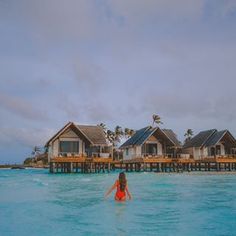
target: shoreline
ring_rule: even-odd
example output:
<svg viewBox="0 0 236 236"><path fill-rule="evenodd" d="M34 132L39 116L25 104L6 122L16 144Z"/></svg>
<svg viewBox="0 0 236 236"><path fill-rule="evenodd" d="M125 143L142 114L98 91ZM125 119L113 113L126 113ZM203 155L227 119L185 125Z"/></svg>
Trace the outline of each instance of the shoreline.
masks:
<svg viewBox="0 0 236 236"><path fill-rule="evenodd" d="M8 164L10 165L6 164L8 165L0 165L0 169L15 169L13 168L18 169L16 168L22 169L26 169L30 168L35 169L47 169L50 167L46 166L34 166L19 164Z"/></svg>
<svg viewBox="0 0 236 236"><path fill-rule="evenodd" d="M140 172L132 172L137 174L146 173L144 174L153 173L159 175L170 175L174 174L183 175L197 175L201 176L208 175L236 175L236 171L193 171L187 172L189 171L179 172L165 172L147 171L142 171ZM33 166L15 165L0 165L0 170L21 170L40 169L49 169L49 167L45 166L37 166L39 167ZM75 174L83 174L83 173L72 173ZM88 175L90 173L84 173L85 174L83 175ZM131 172L125 172L128 173L133 173ZM64 174L62 173L57 173L60 174ZM102 174L104 173L99 173Z"/></svg>

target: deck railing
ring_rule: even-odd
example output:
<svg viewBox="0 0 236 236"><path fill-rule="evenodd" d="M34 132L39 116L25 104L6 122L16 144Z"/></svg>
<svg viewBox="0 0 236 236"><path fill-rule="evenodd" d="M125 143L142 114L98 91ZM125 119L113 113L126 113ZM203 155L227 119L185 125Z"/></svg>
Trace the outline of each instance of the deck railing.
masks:
<svg viewBox="0 0 236 236"><path fill-rule="evenodd" d="M64 152L60 152L57 156L58 157L62 157L66 158L67 157L71 158L75 157L73 158L84 157L98 157L107 158L111 156L111 154L109 153L105 153L93 152L88 155L86 154L88 153L83 153L83 154L76 152L67 152L69 153Z"/></svg>
<svg viewBox="0 0 236 236"><path fill-rule="evenodd" d="M162 155L152 154L147 153L143 153L138 155L134 154L129 156L129 159L133 160L134 159L138 159L136 158L141 159L171 159L173 158L173 154L171 154L163 153Z"/></svg>
<svg viewBox="0 0 236 236"><path fill-rule="evenodd" d="M208 160L215 159L236 159L236 155L234 154L226 154L224 155L207 156L200 156L199 160L207 160L210 159Z"/></svg>
<svg viewBox="0 0 236 236"><path fill-rule="evenodd" d="M158 154L146 153L142 153L141 156L145 158L173 158L173 154L168 153Z"/></svg>

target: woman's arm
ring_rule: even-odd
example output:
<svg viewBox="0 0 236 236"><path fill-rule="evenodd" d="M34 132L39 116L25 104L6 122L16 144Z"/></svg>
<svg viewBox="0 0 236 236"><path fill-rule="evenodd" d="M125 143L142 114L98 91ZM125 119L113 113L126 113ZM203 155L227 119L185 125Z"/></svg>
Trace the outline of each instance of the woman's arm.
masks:
<svg viewBox="0 0 236 236"><path fill-rule="evenodd" d="M107 192L105 195L105 198L107 198L112 191L116 188L117 182L117 180L113 185Z"/></svg>
<svg viewBox="0 0 236 236"><path fill-rule="evenodd" d="M132 197L130 193L128 187L128 183L126 186L126 192L130 200L132 199Z"/></svg>

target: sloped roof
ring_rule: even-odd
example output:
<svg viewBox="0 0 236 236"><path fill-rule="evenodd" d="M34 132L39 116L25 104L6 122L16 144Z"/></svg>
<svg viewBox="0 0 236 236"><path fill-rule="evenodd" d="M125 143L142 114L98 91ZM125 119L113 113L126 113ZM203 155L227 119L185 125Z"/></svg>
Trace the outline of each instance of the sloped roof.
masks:
<svg viewBox="0 0 236 236"><path fill-rule="evenodd" d="M223 131L218 131L213 134L206 143L205 145L206 147L213 146L217 144L219 142L227 135L229 136L226 136L231 138L229 139L228 139L227 143L233 146L236 146L236 141L232 134L227 130L221 130Z"/></svg>
<svg viewBox="0 0 236 236"><path fill-rule="evenodd" d="M150 126L143 128L135 132L136 133L123 144L119 147L122 148L124 148L130 146L138 145L142 145L155 131L160 130L174 145L178 147L180 146L180 142L177 139L176 135L172 130L168 129L161 129L157 127L154 128Z"/></svg>
<svg viewBox="0 0 236 236"><path fill-rule="evenodd" d="M208 147L216 145L227 133L229 135L226 137L230 137L230 141L232 144L232 145L236 146L236 141L232 134L227 130L217 131L216 129L212 129L212 130L203 131L198 134L188 141L183 147L184 148L197 147L201 147L203 146Z"/></svg>
<svg viewBox="0 0 236 236"><path fill-rule="evenodd" d="M49 139L45 145L46 146L48 146L50 142L54 140L60 136L63 133L70 128L72 128L78 135L82 135L87 141L93 145L101 145L108 146L105 135L101 127L93 125L76 125L76 124L72 122L69 122L61 129L50 139Z"/></svg>
<svg viewBox="0 0 236 236"><path fill-rule="evenodd" d="M120 146L120 148L126 147L129 146L136 145L140 140L145 138L148 132L149 130L150 132L150 127L148 127L150 126L146 127L136 131L133 136L128 139L125 143Z"/></svg>
<svg viewBox="0 0 236 236"><path fill-rule="evenodd" d="M195 147L199 147L203 146L212 135L216 132L218 131L216 129L212 129L210 130L202 131L196 135L191 139L184 144L183 148Z"/></svg>
<svg viewBox="0 0 236 236"><path fill-rule="evenodd" d="M162 130L171 141L178 147L182 146L181 145L181 142L177 139L177 135L172 131L174 130L168 129L162 129Z"/></svg>
<svg viewBox="0 0 236 236"><path fill-rule="evenodd" d="M101 127L97 126L87 125L77 125L77 126L82 133L93 143L91 144L98 145L107 145L106 138L104 133Z"/></svg>
<svg viewBox="0 0 236 236"><path fill-rule="evenodd" d="M206 141L205 146L207 147L209 146L213 146L217 144L221 139L227 131L228 130L224 130L222 131L217 131Z"/></svg>

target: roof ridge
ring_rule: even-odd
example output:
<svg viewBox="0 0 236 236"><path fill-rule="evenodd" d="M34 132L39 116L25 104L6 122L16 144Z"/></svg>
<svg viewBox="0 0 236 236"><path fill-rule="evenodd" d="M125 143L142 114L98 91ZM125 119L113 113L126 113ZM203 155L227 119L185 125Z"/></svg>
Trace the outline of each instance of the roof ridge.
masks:
<svg viewBox="0 0 236 236"><path fill-rule="evenodd" d="M151 127L153 126L148 126L143 128L142 128L139 130L145 129L143 134L142 134L140 138L139 136L139 139L135 141L133 145L135 145L146 133L148 131L153 128Z"/></svg>
<svg viewBox="0 0 236 236"><path fill-rule="evenodd" d="M101 127L99 125L95 125L83 124L76 124L77 126L88 127Z"/></svg>
<svg viewBox="0 0 236 236"><path fill-rule="evenodd" d="M176 144L174 141L165 131L171 131L176 137L175 137L179 144L180 145L181 145L180 141L177 139L177 136L175 132L171 129L160 129L166 136L175 146Z"/></svg>
<svg viewBox="0 0 236 236"><path fill-rule="evenodd" d="M202 147L206 144L204 143L208 143L207 142L217 131L218 133L217 129L212 129L208 130L205 131L215 131L213 133L209 134L209 135L206 139L202 144L201 147ZM204 132L204 131L203 130L203 132Z"/></svg>
<svg viewBox="0 0 236 236"><path fill-rule="evenodd" d="M215 132L209 139L207 143L206 141L206 146L208 146L211 144L208 144L214 141L214 145L215 145L223 138L226 133L230 133L228 134L234 139L233 135L231 134L229 130L225 129L226 130L222 130Z"/></svg>

